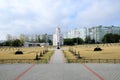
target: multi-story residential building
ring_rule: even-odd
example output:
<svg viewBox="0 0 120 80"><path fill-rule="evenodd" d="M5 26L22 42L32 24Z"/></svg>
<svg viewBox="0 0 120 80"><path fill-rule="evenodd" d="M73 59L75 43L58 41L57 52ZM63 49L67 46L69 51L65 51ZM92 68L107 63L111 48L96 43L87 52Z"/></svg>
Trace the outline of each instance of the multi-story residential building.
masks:
<svg viewBox="0 0 120 80"><path fill-rule="evenodd" d="M82 38L84 41L88 33L87 32L87 28L76 28L74 29L73 29L69 31L64 34L64 38Z"/></svg>
<svg viewBox="0 0 120 80"><path fill-rule="evenodd" d="M120 27L114 26L103 26L99 25L101 26L97 26L90 28L90 31L89 31L91 39L94 39L96 43L97 42L101 42L105 34L111 33L114 34L119 34L120 36Z"/></svg>
<svg viewBox="0 0 120 80"><path fill-rule="evenodd" d="M64 38L77 38L78 37L83 39L84 41L86 37L89 36L90 36L91 40L93 40L94 38L95 42L101 42L105 34L111 33L114 34L119 34L120 36L120 27L114 26L105 26L99 25L101 26L97 26L89 28L77 28L79 29L76 28L69 31L64 34Z"/></svg>

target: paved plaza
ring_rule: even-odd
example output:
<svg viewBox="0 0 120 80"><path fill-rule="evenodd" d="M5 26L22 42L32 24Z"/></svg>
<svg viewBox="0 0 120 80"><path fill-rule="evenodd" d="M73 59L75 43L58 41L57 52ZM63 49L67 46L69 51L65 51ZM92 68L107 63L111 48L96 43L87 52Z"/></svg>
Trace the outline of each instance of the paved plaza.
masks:
<svg viewBox="0 0 120 80"><path fill-rule="evenodd" d="M100 64L90 63L84 64L78 63L76 64L72 63L70 64L66 63L65 59L61 50L55 50L55 54L52 56L50 61L49 64L0 64L0 80L120 80L120 64Z"/></svg>

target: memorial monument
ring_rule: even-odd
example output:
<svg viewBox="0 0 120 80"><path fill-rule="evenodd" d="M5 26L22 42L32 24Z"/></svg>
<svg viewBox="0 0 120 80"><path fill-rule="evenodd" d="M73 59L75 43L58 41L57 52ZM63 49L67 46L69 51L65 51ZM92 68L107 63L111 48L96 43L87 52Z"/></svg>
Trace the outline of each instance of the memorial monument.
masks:
<svg viewBox="0 0 120 80"><path fill-rule="evenodd" d="M63 37L61 33L61 31L59 27L57 27L55 33L54 35L53 33L53 46L56 46L58 50L59 48L60 50L60 46L63 45Z"/></svg>

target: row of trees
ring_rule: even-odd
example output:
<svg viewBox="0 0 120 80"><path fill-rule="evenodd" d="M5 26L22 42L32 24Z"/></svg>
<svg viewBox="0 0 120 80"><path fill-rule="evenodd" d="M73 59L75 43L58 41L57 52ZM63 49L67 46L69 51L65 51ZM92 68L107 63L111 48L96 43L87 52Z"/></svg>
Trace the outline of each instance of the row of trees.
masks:
<svg viewBox="0 0 120 80"><path fill-rule="evenodd" d="M120 35L116 34L109 33L105 35L104 36L102 40L102 43L116 43L120 42ZM85 43L95 43L95 40L90 38L90 36L87 36L85 39Z"/></svg>
<svg viewBox="0 0 120 80"><path fill-rule="evenodd" d="M78 44L76 45L80 44L83 44L84 42L84 40L80 38L71 38L73 39L67 38L69 39L64 39L64 45L73 45Z"/></svg>
<svg viewBox="0 0 120 80"><path fill-rule="evenodd" d="M0 46L8 46L19 47L24 45L24 41L23 41L19 39L14 39L16 40L8 40L1 43L0 42ZM50 40L49 39L49 44L52 45L52 41Z"/></svg>
<svg viewBox="0 0 120 80"><path fill-rule="evenodd" d="M32 36L22 34L18 37L10 35L9 33L6 37L7 40L1 43L0 42L0 46L13 46L18 47L19 46L23 46L24 42L33 42L46 43L47 42L51 45L52 45L52 41L49 39L47 39L47 34L42 35L42 39L40 35L30 35Z"/></svg>
<svg viewBox="0 0 120 80"><path fill-rule="evenodd" d="M0 46L15 46L16 47L23 46L24 42L25 41L29 41L29 37L24 35L20 35L20 37L18 39L14 37L10 36L12 35L7 35L7 41L6 41L2 43L0 43ZM79 38L75 38L69 39L71 38L65 39L64 40L64 45L73 45L78 44L91 43L95 43L95 40L93 39L91 40L90 36L88 36L85 38L85 42L83 39ZM120 42L120 35L116 34L108 33L110 34L107 34L103 37L102 42L103 43L111 43ZM45 38L41 39L40 40L40 35L35 35L37 36L33 39L32 37L31 40L35 42L41 42L39 43L46 42L46 39ZM47 42L51 45L52 45L52 41L48 39Z"/></svg>
<svg viewBox="0 0 120 80"><path fill-rule="evenodd" d="M96 43L95 40L90 38L90 36L88 36L85 38L85 42L83 39L79 38L75 38L69 39L71 38L65 39L64 40L64 45L70 45L81 44L88 43L95 44ZM120 35L116 34L109 33L109 34L104 35L104 36L101 43L116 43L120 42Z"/></svg>
<svg viewBox="0 0 120 80"><path fill-rule="evenodd" d="M27 35L21 34L19 37L13 36L9 34L6 36L7 41L18 39L23 42L24 41L38 42L42 42L40 43L45 42L50 42L50 39L48 39L48 35L47 34L39 35L35 34L37 35Z"/></svg>
<svg viewBox="0 0 120 80"><path fill-rule="evenodd" d="M52 41L49 39L48 39L47 35L48 36L47 34L43 34L41 39L41 36L36 34L37 35L32 35L30 36L21 34L20 37L20 41L29 41L33 42L46 43L50 43L48 44L52 45Z"/></svg>
<svg viewBox="0 0 120 80"><path fill-rule="evenodd" d="M120 35L116 34L108 33L110 34L107 34L103 37L102 42L105 43L113 43L120 42Z"/></svg>
<svg viewBox="0 0 120 80"><path fill-rule="evenodd" d="M51 43L50 38L49 40L47 36L49 36L47 34L39 35L35 34L37 35L32 35L28 36L28 35L21 34L19 37L20 40L25 41L37 42L44 43L42 42L47 42Z"/></svg>
<svg viewBox="0 0 120 80"><path fill-rule="evenodd" d="M22 42L18 39L14 39L16 40L8 40L1 43L0 42L0 46L9 46L18 47L23 46L23 42Z"/></svg>

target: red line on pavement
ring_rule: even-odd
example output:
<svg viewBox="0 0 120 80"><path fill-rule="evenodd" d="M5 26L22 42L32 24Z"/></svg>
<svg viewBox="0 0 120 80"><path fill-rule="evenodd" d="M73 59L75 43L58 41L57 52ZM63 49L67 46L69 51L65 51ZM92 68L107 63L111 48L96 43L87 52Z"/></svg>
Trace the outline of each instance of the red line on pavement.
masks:
<svg viewBox="0 0 120 80"><path fill-rule="evenodd" d="M87 65L83 64L84 67L93 74L101 80L104 80L104 78L97 73L89 67Z"/></svg>
<svg viewBox="0 0 120 80"><path fill-rule="evenodd" d="M14 79L17 80L18 80L23 76L36 65L34 64L31 66L19 75Z"/></svg>

